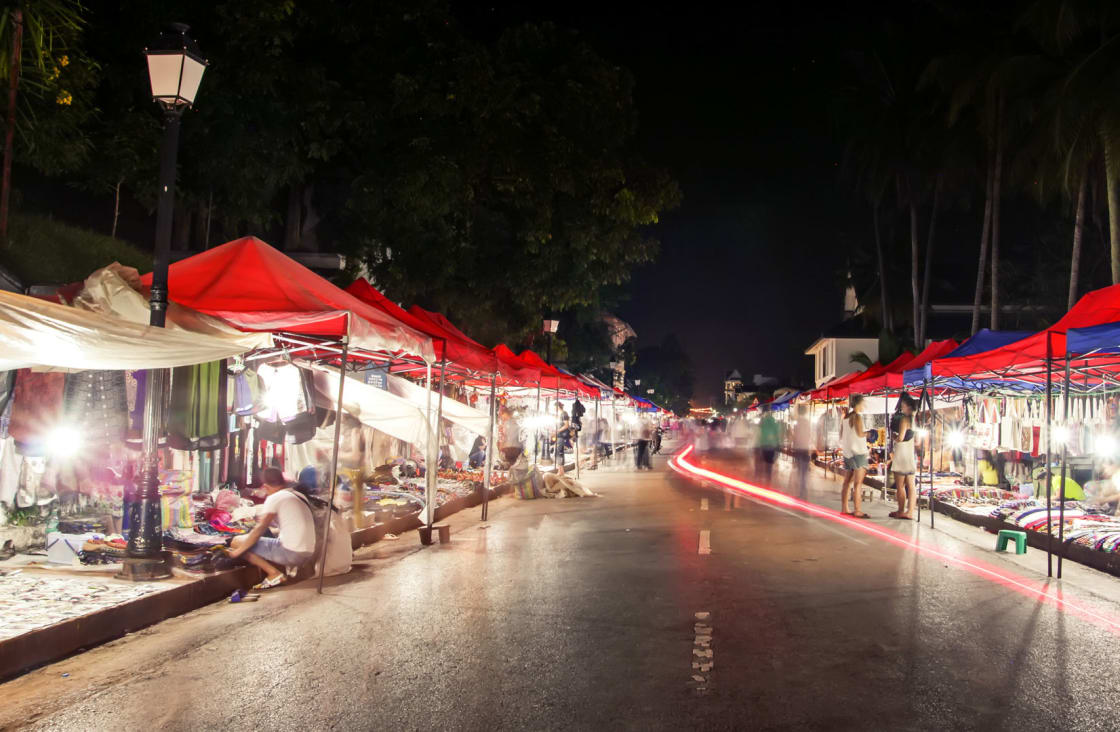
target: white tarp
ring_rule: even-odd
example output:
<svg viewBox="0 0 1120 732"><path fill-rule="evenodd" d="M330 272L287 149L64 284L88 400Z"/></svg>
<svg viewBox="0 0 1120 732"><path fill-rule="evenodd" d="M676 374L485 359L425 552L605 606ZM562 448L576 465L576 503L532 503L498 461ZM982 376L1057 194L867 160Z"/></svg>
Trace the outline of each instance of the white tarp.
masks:
<svg viewBox="0 0 1120 732"><path fill-rule="evenodd" d="M443 400L442 415L444 419L474 435L485 435L489 427L489 414L446 396ZM426 411L428 402L428 390L401 377L388 375L388 391ZM431 397L431 407L434 412L438 408L439 393L433 393ZM438 382L438 377L433 375L433 382Z"/></svg>
<svg viewBox="0 0 1120 732"><path fill-rule="evenodd" d="M72 371L169 368L217 360L245 353L250 347L236 339L151 327L18 294L0 291L0 370L30 367Z"/></svg>
<svg viewBox="0 0 1120 732"><path fill-rule="evenodd" d="M356 379L347 379L343 396L343 409L364 424L391 436L416 446L422 450L428 443L428 425L424 410L408 401L379 388L367 385ZM313 368L316 405L335 410L339 384L338 372L317 366Z"/></svg>
<svg viewBox="0 0 1120 732"><path fill-rule="evenodd" d="M73 307L146 325L150 319L150 302L138 290L140 279L138 271L115 264L98 270L85 279L83 290L74 298ZM166 316L166 328L210 335L242 344L245 351L272 346L271 334L258 332L248 333L239 331L218 319L171 301Z"/></svg>

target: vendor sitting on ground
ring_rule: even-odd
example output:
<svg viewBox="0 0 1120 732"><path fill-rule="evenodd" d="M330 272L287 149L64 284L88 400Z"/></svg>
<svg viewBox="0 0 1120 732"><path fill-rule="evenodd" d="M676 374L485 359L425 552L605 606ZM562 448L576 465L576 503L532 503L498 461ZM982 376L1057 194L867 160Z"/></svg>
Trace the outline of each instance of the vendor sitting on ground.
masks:
<svg viewBox="0 0 1120 732"><path fill-rule="evenodd" d="M247 562L263 571L267 577L255 588L265 589L282 584L286 579L286 568L299 568L312 559L315 547L315 528L312 514L305 500L288 487L281 470L269 467L262 471L263 487L267 495L255 528L247 534L235 537L231 543L230 558L244 557ZM275 524L277 537L263 535Z"/></svg>
<svg viewBox="0 0 1120 732"><path fill-rule="evenodd" d="M555 472L544 473L543 477L544 489L546 493L553 497L560 498L569 497L594 497L598 495L585 487L579 482L565 475L562 464Z"/></svg>

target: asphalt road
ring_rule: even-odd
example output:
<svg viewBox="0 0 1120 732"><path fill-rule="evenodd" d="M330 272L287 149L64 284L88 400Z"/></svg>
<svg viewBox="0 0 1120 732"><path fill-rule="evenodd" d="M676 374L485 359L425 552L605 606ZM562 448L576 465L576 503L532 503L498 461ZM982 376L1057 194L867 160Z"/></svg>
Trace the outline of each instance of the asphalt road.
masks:
<svg viewBox="0 0 1120 732"><path fill-rule="evenodd" d="M749 501L725 511L723 497L670 474L660 459L655 472L601 471L587 481L601 498L496 502L487 525L477 522L477 510L454 519L451 545L421 549L413 533L368 551L353 574L332 582L323 597L302 584L273 591L255 605L214 605L0 685L0 727L67 730L340 729L849 729L1120 730L1120 639L1106 629L953 566L829 522ZM941 549L995 561L990 552L939 534Z"/></svg>

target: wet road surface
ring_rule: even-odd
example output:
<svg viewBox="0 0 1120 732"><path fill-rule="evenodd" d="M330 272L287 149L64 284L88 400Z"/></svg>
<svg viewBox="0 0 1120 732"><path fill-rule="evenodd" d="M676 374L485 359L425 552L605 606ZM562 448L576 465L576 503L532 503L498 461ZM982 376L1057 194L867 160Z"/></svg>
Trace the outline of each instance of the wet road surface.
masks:
<svg viewBox="0 0 1120 732"><path fill-rule="evenodd" d="M329 582L324 597L305 584L271 591L256 605L213 605L0 685L0 728L87 730L173 729L976 729L1120 729L1120 639L1111 631L956 567L826 521L747 500L726 511L724 497L666 471L663 457L654 472L602 470L585 480L602 498L493 503L489 523L477 522L477 509L453 519L453 543L420 550L414 533L363 552L352 575ZM944 550L995 563L1039 581L1009 560L947 534L896 521L891 527ZM1118 607L1101 596L1085 599L1115 618ZM815 493L829 500L836 484L816 478ZM701 459L732 473L738 465L709 456Z"/></svg>

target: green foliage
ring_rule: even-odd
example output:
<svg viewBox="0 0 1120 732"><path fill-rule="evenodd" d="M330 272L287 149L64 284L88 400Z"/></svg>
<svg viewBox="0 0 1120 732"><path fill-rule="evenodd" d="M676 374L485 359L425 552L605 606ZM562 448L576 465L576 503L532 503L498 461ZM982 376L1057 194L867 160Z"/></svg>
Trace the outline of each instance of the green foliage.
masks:
<svg viewBox="0 0 1120 732"><path fill-rule="evenodd" d="M9 243L0 247L0 264L14 273L26 284L65 284L82 280L97 269L115 261L145 271L150 269L151 256L125 242L55 221L46 217L34 215L14 215L10 221Z"/></svg>
<svg viewBox="0 0 1120 732"><path fill-rule="evenodd" d="M75 0L25 0L8 4L0 13L0 78L6 88L12 66L13 39L16 27L15 12L20 10L22 21L19 87L17 101L17 138L16 159L49 175L73 172L84 163L91 149L88 126L96 113L93 98L100 66L83 51L81 37L86 24L83 6Z"/></svg>

